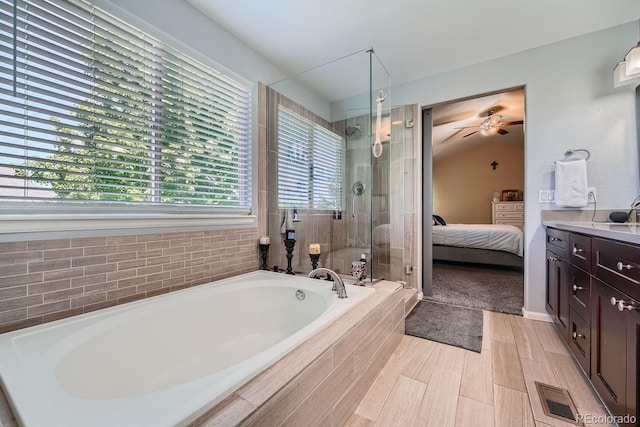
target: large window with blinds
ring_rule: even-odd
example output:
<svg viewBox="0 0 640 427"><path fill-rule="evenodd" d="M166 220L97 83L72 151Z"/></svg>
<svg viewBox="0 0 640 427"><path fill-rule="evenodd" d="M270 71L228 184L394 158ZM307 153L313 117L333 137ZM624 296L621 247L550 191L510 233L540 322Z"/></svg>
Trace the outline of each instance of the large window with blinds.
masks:
<svg viewBox="0 0 640 427"><path fill-rule="evenodd" d="M278 194L279 208L299 208L341 210L342 206L343 166L344 162L344 142L342 137L280 105L278 111Z"/></svg>
<svg viewBox="0 0 640 427"><path fill-rule="evenodd" d="M0 202L47 202L118 206L144 206L144 212L190 207L203 212L249 212L251 205L251 88L227 75L84 1L36 0L0 0Z"/></svg>

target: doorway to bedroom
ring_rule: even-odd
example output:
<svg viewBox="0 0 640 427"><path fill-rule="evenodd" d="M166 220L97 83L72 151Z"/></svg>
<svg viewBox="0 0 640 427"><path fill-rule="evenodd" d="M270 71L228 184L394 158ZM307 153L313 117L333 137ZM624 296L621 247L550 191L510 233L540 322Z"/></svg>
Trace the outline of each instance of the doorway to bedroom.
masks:
<svg viewBox="0 0 640 427"><path fill-rule="evenodd" d="M425 292L425 299L458 306L521 315L524 302L523 254L524 250L524 117L525 93L524 86L448 102L431 107L432 120L431 135L432 204L431 239L424 239L424 244L430 246L433 262L431 295Z"/></svg>

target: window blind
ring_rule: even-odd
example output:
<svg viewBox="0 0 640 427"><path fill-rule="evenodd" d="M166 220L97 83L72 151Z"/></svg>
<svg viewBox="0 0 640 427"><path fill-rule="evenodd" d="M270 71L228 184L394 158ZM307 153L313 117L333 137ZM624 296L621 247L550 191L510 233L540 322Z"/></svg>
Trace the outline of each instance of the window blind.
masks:
<svg viewBox="0 0 640 427"><path fill-rule="evenodd" d="M317 209L342 209L343 145L342 137L280 105L278 111L278 190L279 206L285 208L295 207Z"/></svg>
<svg viewBox="0 0 640 427"><path fill-rule="evenodd" d="M251 181L250 88L86 2L36 0L28 1L0 0L0 201L23 201L90 202L118 204L218 206L249 209L251 205Z"/></svg>

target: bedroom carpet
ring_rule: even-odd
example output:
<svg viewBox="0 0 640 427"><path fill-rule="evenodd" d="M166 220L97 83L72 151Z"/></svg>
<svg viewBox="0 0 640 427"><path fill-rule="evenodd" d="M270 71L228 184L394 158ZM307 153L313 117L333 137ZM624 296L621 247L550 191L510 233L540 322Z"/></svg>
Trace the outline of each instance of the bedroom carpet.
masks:
<svg viewBox="0 0 640 427"><path fill-rule="evenodd" d="M470 264L438 261L433 263L433 287L434 295L429 297L423 297L427 300L472 308L518 315L522 315L523 299L523 274L521 270L476 264Z"/></svg>
<svg viewBox="0 0 640 427"><path fill-rule="evenodd" d="M419 302L405 320L405 334L459 347L479 353L482 347L483 311L429 301L423 301Z"/></svg>

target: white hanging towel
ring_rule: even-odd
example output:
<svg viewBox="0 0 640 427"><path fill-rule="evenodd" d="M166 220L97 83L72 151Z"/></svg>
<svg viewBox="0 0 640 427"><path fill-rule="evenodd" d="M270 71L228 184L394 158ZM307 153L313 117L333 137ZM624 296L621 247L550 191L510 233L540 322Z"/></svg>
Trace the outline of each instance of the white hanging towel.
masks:
<svg viewBox="0 0 640 427"><path fill-rule="evenodd" d="M570 161L555 161L555 187L554 200L556 205L560 207L584 207L588 205L588 197L587 174L586 160L582 159Z"/></svg>
<svg viewBox="0 0 640 427"><path fill-rule="evenodd" d="M281 225L280 233L282 234L286 233L286 230L291 229L293 229L293 210L291 209L285 209L283 221Z"/></svg>

